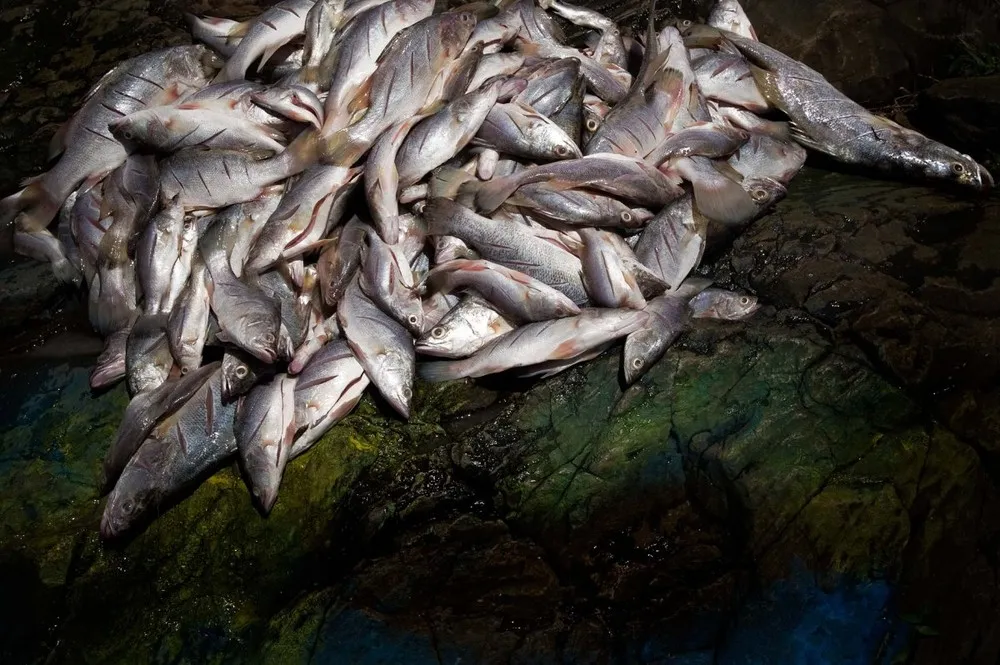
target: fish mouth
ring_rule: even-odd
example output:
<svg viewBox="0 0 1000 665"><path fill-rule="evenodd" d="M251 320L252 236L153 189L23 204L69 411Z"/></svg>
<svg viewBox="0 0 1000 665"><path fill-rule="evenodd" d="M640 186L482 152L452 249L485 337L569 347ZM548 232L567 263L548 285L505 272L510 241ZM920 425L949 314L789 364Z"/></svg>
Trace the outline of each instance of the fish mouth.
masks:
<svg viewBox="0 0 1000 665"><path fill-rule="evenodd" d="M979 179L979 188L983 191L988 191L994 187L994 179L988 170L981 165L977 164Z"/></svg>
<svg viewBox="0 0 1000 665"><path fill-rule="evenodd" d="M99 530L101 539L107 541L115 539L119 534L120 530L119 527L114 520L109 518L106 512L102 517Z"/></svg>

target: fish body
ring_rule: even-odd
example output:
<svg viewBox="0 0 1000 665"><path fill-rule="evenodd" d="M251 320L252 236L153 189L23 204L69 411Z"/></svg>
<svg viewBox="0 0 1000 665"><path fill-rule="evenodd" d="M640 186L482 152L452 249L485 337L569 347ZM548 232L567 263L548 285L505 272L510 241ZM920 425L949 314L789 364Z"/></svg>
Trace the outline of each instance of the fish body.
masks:
<svg viewBox="0 0 1000 665"><path fill-rule="evenodd" d="M313 356L303 369L297 380L294 395L294 416L297 432L290 454L292 459L309 450L339 421L351 411L360 399L370 382L347 342L343 340L333 340Z"/></svg>
<svg viewBox="0 0 1000 665"><path fill-rule="evenodd" d="M253 496L264 513L270 513L276 501L282 476L289 458L295 430L295 408L294 391L296 380L283 374L277 374L268 382L255 386L242 401L234 421L234 432L241 465Z"/></svg>
<svg viewBox="0 0 1000 665"><path fill-rule="evenodd" d="M279 49L304 33L307 14L314 4L314 0L283 0L261 14L254 20L220 72L215 78L216 82L225 82L246 79L246 74L255 61L259 60L258 69L262 68Z"/></svg>

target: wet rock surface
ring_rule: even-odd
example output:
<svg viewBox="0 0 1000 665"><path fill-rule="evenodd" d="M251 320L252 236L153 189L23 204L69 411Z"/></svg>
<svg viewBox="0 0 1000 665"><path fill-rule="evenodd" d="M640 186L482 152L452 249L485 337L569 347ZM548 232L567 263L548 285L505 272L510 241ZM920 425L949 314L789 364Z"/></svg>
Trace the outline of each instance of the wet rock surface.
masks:
<svg viewBox="0 0 1000 665"><path fill-rule="evenodd" d="M699 324L636 387L621 391L617 351L543 384L467 384L419 389L411 423L403 424L368 399L308 455L290 464L272 516L258 516L234 467L221 471L133 540L109 548L97 540L100 464L127 400L123 387L92 395L86 377L97 350L87 331L84 297L56 286L44 267L21 261L2 266L1 333L14 342L0 360L0 661L10 662L684 663L989 663L1000 657L996 550L1000 534L1000 396L999 383L1000 198L972 200L925 188L810 168L794 181L788 198L706 267L722 283L754 291L769 306L743 325ZM255 3L38 2L0 11L5 58L0 181L6 193L19 178L42 167L46 140L87 87L120 58L185 39L182 9L239 17L254 13ZM887 85L873 69L912 61L892 27L918 16L917 3L863 3L816 9L760 0L747 6L763 37L776 41L813 33L805 58L849 91ZM928 3L923 31L939 35L945 3ZM893 37L878 45L851 26L884 25Z"/></svg>

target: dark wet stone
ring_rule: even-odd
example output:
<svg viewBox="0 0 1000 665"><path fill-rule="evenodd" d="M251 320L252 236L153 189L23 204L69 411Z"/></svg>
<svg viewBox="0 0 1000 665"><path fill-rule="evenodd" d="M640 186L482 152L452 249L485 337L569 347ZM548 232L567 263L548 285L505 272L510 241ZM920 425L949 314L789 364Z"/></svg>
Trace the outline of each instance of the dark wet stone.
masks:
<svg viewBox="0 0 1000 665"><path fill-rule="evenodd" d="M1000 150L1000 75L950 79L938 82L922 93L915 117L927 124L934 123L939 134L961 147L979 152Z"/></svg>

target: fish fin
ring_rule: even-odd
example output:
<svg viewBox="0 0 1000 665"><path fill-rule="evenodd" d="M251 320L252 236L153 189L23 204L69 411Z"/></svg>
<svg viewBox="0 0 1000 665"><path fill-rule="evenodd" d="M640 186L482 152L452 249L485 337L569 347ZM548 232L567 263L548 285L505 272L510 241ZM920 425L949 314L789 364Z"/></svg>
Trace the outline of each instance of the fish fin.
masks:
<svg viewBox="0 0 1000 665"><path fill-rule="evenodd" d="M257 66L259 71L263 69L267 63L275 54L279 50L284 47L284 44L279 44L268 47L261 56Z"/></svg>
<svg viewBox="0 0 1000 665"><path fill-rule="evenodd" d="M509 176L493 179L483 183L476 182L476 188L475 199L477 207L482 211L488 214L493 212L503 204L506 200L510 198L521 184L518 178Z"/></svg>
<svg viewBox="0 0 1000 665"><path fill-rule="evenodd" d="M752 218L756 213L756 207L748 193L744 190L740 184L726 177L713 178L709 179L695 177L692 181L695 203L698 210L711 220L726 224L741 224Z"/></svg>
<svg viewBox="0 0 1000 665"><path fill-rule="evenodd" d="M709 287L714 282L710 279L701 277L689 277L682 282L672 294L678 297L688 299L697 295Z"/></svg>
<svg viewBox="0 0 1000 665"><path fill-rule="evenodd" d="M448 198L453 200L460 196L472 197L477 194L481 185L479 181L463 169L445 165L435 169L430 179L428 197Z"/></svg>
<svg viewBox="0 0 1000 665"><path fill-rule="evenodd" d="M52 137L48 147L48 158L50 161L54 159L64 152L66 148L66 139L71 127L74 123L75 117L69 119L60 126Z"/></svg>
<svg viewBox="0 0 1000 665"><path fill-rule="evenodd" d="M372 77L369 77L364 83L359 86L347 105L348 113L352 116L361 111L369 107L370 97L372 82Z"/></svg>
<svg viewBox="0 0 1000 665"><path fill-rule="evenodd" d="M811 137L807 135L801 127L792 120L787 123L789 131L789 137L797 143L807 148L822 152L821 146Z"/></svg>
<svg viewBox="0 0 1000 665"><path fill-rule="evenodd" d="M417 373L419 377L428 382L435 383L449 381L459 377L455 376L456 363L447 361L423 363L417 366Z"/></svg>

